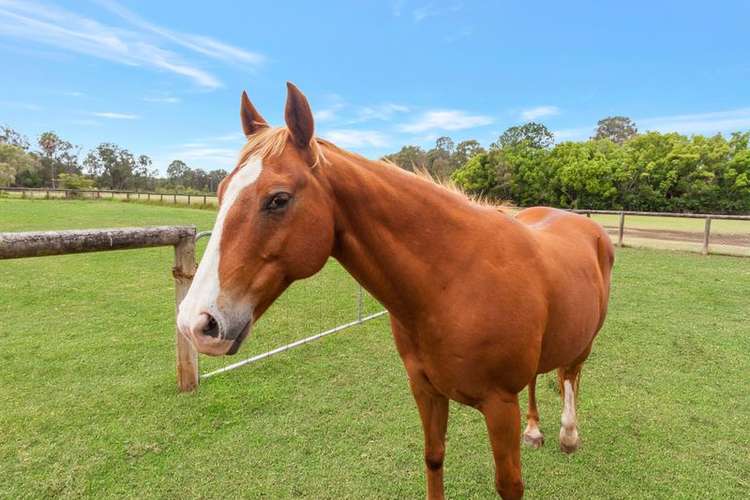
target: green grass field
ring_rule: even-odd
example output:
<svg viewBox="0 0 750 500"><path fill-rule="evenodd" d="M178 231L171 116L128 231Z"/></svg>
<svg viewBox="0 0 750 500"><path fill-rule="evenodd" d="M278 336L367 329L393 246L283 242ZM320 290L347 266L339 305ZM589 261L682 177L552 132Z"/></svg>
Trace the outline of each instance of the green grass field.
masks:
<svg viewBox="0 0 750 500"><path fill-rule="evenodd" d="M196 394L178 394L174 382L172 249L164 248L0 261L0 367L0 498L77 497L178 498L423 498L422 433L386 317L205 382ZM737 498L750 496L750 324L747 320L750 291L750 263L747 259L650 250L618 250L609 318L584 369L578 412L583 448L572 457L557 450L560 406L552 375L542 377L538 392L545 446L539 450L524 449L522 458L528 498ZM321 274L292 288L261 320L240 354L251 354L354 318L357 287L334 262ZM0 231L192 223L205 230L212 226L213 212L125 203L0 200ZM445 491L450 498L493 498L493 465L483 421L476 410L453 404L449 425ZM223 359L202 360L204 370L222 365ZM379 306L368 300L368 312Z"/></svg>

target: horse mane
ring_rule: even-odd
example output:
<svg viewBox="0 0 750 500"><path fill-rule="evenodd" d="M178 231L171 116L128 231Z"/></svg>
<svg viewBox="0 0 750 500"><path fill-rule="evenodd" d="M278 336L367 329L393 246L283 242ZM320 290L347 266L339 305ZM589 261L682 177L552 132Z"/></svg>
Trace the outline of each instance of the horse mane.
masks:
<svg viewBox="0 0 750 500"><path fill-rule="evenodd" d="M271 157L281 155L290 137L290 130L285 127L266 127L247 137L246 143L240 151L239 159L239 166L244 165L251 156L257 155L261 157ZM427 180L439 188L449 191L460 196L469 202L480 206L495 209L503 213L507 213L502 203L496 203L481 195L475 195L467 192L450 180L437 178L423 167L412 172L406 171L417 177ZM398 165L388 159L371 160L361 155L341 148L330 141L316 137L309 142L314 162L312 168L329 163L324 153L323 148L330 149L337 153L357 161L363 161L401 169Z"/></svg>
<svg viewBox="0 0 750 500"><path fill-rule="evenodd" d="M256 155L262 158L277 156L282 153L289 139L291 134L288 128L284 127L266 127L261 129L257 132L247 137L247 141L241 150L239 156L239 164L242 165L252 156ZM315 138L309 142L314 162L312 168L328 163L320 146L321 139Z"/></svg>

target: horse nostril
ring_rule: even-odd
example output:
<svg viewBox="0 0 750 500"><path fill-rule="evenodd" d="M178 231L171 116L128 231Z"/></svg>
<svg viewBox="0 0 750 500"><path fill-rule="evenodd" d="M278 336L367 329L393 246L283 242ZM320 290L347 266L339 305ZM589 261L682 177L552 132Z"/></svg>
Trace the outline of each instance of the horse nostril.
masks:
<svg viewBox="0 0 750 500"><path fill-rule="evenodd" d="M208 315L208 320L206 324L203 329L203 335L215 338L219 336L219 330L218 325L216 321L212 315Z"/></svg>

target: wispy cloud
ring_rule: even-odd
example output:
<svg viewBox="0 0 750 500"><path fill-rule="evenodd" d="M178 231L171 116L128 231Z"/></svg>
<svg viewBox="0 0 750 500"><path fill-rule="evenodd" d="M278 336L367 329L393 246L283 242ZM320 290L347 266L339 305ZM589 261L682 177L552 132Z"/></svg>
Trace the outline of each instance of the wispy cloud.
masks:
<svg viewBox="0 0 750 500"><path fill-rule="evenodd" d="M448 5L438 5L431 3L417 8L412 11L413 20L418 23L430 17L434 17L448 14L459 11L463 8L463 3L456 3Z"/></svg>
<svg viewBox="0 0 750 500"><path fill-rule="evenodd" d="M130 113L110 112L91 112L90 115L95 116L101 118L117 120L135 120L140 118L138 115Z"/></svg>
<svg viewBox="0 0 750 500"><path fill-rule="evenodd" d="M148 21L113 0L98 0L96 2L136 27L153 33L191 50L215 59L234 64L242 63L252 66L260 65L266 59L262 54L250 51L224 43L208 36L180 33L155 24Z"/></svg>
<svg viewBox="0 0 750 500"><path fill-rule="evenodd" d="M74 119L70 121L71 124L85 126L100 126L101 124L100 122L95 120L89 119Z"/></svg>
<svg viewBox="0 0 750 500"><path fill-rule="evenodd" d="M0 101L0 106L26 110L27 111L40 111L44 108L36 104L14 101Z"/></svg>
<svg viewBox="0 0 750 500"><path fill-rule="evenodd" d="M432 110L424 113L414 122L403 124L399 127L400 131L411 133L420 133L432 130L444 130L451 131L475 128L491 124L494 120L490 117L485 115L473 115L460 110Z"/></svg>
<svg viewBox="0 0 750 500"><path fill-rule="evenodd" d="M382 132L371 130L336 129L323 132L322 136L342 147L349 148L365 148L369 147L380 148L389 147L391 143L390 139Z"/></svg>
<svg viewBox="0 0 750 500"><path fill-rule="evenodd" d="M750 129L750 108L738 108L738 109L714 112L676 115L647 118L639 118L633 119L640 131L676 132L687 135L694 134L703 134L707 135L719 133L727 134L737 131L745 131ZM593 135L596 127L592 125L587 127L580 127L557 130L553 132L557 141L574 140L585 140Z"/></svg>
<svg viewBox="0 0 750 500"><path fill-rule="evenodd" d="M634 120L640 130L651 130L663 132L679 132L683 134L713 134L721 132L731 132L750 128L750 108L739 108L734 110L658 117Z"/></svg>
<svg viewBox="0 0 750 500"><path fill-rule="evenodd" d="M551 131L554 135L557 142L568 141L583 140L588 139L592 134L593 136L594 127L578 127L574 128L570 128Z"/></svg>
<svg viewBox="0 0 750 500"><path fill-rule="evenodd" d="M339 96L335 96L334 102L328 106L314 111L314 117L316 122L325 123L330 123L334 122L340 126L344 126L375 121L390 121L398 114L407 112L411 109L405 105L394 103L386 103L362 106L349 104L344 99Z"/></svg>
<svg viewBox="0 0 750 500"><path fill-rule="evenodd" d="M523 110L520 114L521 119L525 121L531 121L536 120L540 118L559 115L560 111L557 106L546 105L544 106L539 106Z"/></svg>
<svg viewBox="0 0 750 500"><path fill-rule="evenodd" d="M142 99L147 102L160 103L176 104L181 102L181 99L179 97L171 96L147 96Z"/></svg>
<svg viewBox="0 0 750 500"><path fill-rule="evenodd" d="M388 121L398 114L408 112L410 108L404 105L393 103L386 103L382 104L369 106L364 106L357 109L356 114L356 118L352 120L352 123L359 122L365 122L375 120L384 121Z"/></svg>
<svg viewBox="0 0 750 500"><path fill-rule="evenodd" d="M473 29L470 27L466 27L464 28L452 33L445 36L444 39L446 43L454 43L463 39L470 37L473 33Z"/></svg>
<svg viewBox="0 0 750 500"><path fill-rule="evenodd" d="M179 34L146 22L113 2L101 3L110 10L125 18L139 29L131 30L104 24L95 20L55 6L31 1L0 0L0 36L22 39L75 53L82 54L126 65L144 67L170 72L190 79L202 88L213 89L220 87L221 83L217 77L193 64L165 46L171 43L211 58L229 62L241 62L248 65L256 65L262 62L262 56L201 35Z"/></svg>

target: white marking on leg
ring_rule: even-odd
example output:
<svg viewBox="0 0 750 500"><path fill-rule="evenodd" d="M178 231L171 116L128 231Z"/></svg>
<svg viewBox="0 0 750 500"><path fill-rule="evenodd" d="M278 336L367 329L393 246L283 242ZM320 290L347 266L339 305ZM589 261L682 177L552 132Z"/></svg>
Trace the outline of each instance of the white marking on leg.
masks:
<svg viewBox="0 0 750 500"><path fill-rule="evenodd" d="M578 447L578 439L575 402L575 395L571 380L564 380L564 407L561 419L560 444L572 450Z"/></svg>
<svg viewBox="0 0 750 500"><path fill-rule="evenodd" d="M523 434L529 438L529 439L534 440L540 439L543 436L538 426L537 422L533 420L529 420L526 428Z"/></svg>
<svg viewBox="0 0 750 500"><path fill-rule="evenodd" d="M259 176L262 170L262 162L260 158L252 158L233 175L227 187L208 243L188 293L179 308L178 324L188 329L203 311L215 314L220 290L219 270L220 252L220 243L226 216L243 190L253 184Z"/></svg>

